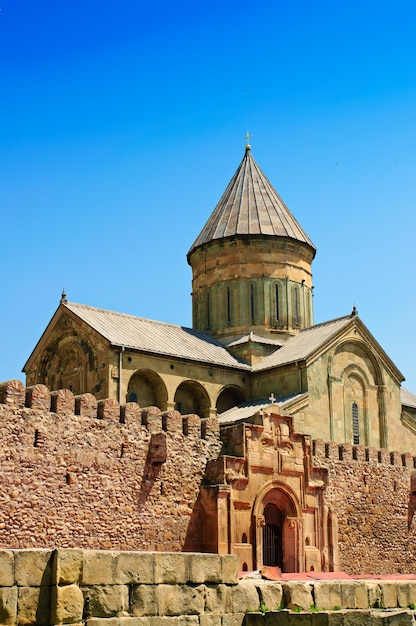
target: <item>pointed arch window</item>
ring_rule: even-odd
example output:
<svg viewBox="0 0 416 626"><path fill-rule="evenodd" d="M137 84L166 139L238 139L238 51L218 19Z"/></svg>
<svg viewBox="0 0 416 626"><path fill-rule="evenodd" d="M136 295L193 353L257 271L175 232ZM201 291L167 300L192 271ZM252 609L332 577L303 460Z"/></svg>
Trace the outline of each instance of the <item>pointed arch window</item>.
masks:
<svg viewBox="0 0 416 626"><path fill-rule="evenodd" d="M252 323L256 322L255 321L255 297L254 284L250 284L250 318Z"/></svg>
<svg viewBox="0 0 416 626"><path fill-rule="evenodd" d="M353 444L355 445L359 445L360 441L359 420L359 411L357 403L353 402L352 405L352 422L353 440Z"/></svg>
<svg viewBox="0 0 416 626"><path fill-rule="evenodd" d="M231 325L231 292L230 287L227 287L226 294L227 317L227 324L230 325Z"/></svg>
<svg viewBox="0 0 416 626"><path fill-rule="evenodd" d="M279 284L275 283L275 318L276 322L280 322L280 315L279 311L280 307L280 293Z"/></svg>
<svg viewBox="0 0 416 626"><path fill-rule="evenodd" d="M210 329L210 294L211 293L207 292L206 297L206 328L209 329Z"/></svg>
<svg viewBox="0 0 416 626"><path fill-rule="evenodd" d="M300 325L299 302L299 290L297 286L295 286L292 293L293 295L293 324L295 327Z"/></svg>

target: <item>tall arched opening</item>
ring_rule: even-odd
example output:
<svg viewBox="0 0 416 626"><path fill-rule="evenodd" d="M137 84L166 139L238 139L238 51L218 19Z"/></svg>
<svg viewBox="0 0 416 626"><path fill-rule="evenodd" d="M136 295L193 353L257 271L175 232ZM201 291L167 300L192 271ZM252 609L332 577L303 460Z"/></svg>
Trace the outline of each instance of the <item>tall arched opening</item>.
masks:
<svg viewBox="0 0 416 626"><path fill-rule="evenodd" d="M218 415L229 409L239 405L246 401L246 397L242 389L237 386L233 385L228 385L222 389L217 399L216 407Z"/></svg>
<svg viewBox="0 0 416 626"><path fill-rule="evenodd" d="M255 541L255 565L257 569L265 565L278 567L284 572L300 572L304 570L304 556L303 523L300 506L295 493L286 485L276 481L272 481L263 486L257 497L253 512L253 518Z"/></svg>
<svg viewBox="0 0 416 626"><path fill-rule="evenodd" d="M165 384L158 374L150 370L137 370L132 376L129 381L126 402L132 401L137 402L140 407L156 406L163 411L167 409L167 392Z"/></svg>
<svg viewBox="0 0 416 626"><path fill-rule="evenodd" d="M196 381L188 380L181 383L176 390L174 398L175 408L184 415L189 414L196 414L202 417L209 417L210 411L210 400L208 394L203 386Z"/></svg>

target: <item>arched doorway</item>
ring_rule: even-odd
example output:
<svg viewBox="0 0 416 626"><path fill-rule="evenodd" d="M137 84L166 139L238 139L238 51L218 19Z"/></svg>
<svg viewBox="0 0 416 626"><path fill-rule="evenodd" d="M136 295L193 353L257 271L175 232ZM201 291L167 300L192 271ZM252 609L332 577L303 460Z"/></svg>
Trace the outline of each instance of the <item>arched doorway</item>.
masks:
<svg viewBox="0 0 416 626"><path fill-rule="evenodd" d="M263 544L263 565L283 567L283 526L284 518L282 513L274 504L270 503L265 506L264 513L264 521L262 542Z"/></svg>
<svg viewBox="0 0 416 626"><path fill-rule="evenodd" d="M264 565L280 567L283 572L299 572L304 571L304 555L303 522L299 500L293 490L287 485L278 481L270 481L261 488L256 499L253 511L253 523L255 530L254 565L257 570Z"/></svg>

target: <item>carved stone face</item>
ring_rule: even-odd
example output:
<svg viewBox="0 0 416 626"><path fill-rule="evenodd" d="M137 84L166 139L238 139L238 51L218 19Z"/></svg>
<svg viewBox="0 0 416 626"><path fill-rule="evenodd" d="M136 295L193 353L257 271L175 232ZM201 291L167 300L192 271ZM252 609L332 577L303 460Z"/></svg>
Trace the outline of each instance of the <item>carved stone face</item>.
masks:
<svg viewBox="0 0 416 626"><path fill-rule="evenodd" d="M148 460L151 464L163 463L166 462L167 456L167 444L166 437L165 433L152 434L149 447Z"/></svg>

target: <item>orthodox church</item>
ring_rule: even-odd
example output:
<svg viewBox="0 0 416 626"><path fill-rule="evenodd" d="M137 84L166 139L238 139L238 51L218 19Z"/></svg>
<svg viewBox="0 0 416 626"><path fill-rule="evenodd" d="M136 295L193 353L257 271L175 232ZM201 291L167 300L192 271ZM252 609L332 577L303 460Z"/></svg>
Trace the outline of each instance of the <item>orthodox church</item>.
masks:
<svg viewBox="0 0 416 626"><path fill-rule="evenodd" d="M361 320L355 308L348 315L314 325L312 269L316 248L253 158L250 146L246 145L244 157L209 219L188 252L187 259L192 269L192 329L67 301L65 292L55 313L25 365L28 387L41 383L52 389L70 389L76 396L90 392L98 399L114 398L122 405L129 403L218 420L223 449L219 457L208 464L198 501L201 523L202 551L238 553L243 570L264 564L277 565L286 571L337 568L336 511L322 501L322 471L311 466L312 441L325 441L329 447L339 443L354 451L356 460L364 449L416 454L416 397L401 387L404 377ZM365 461L372 455L363 451Z"/></svg>

